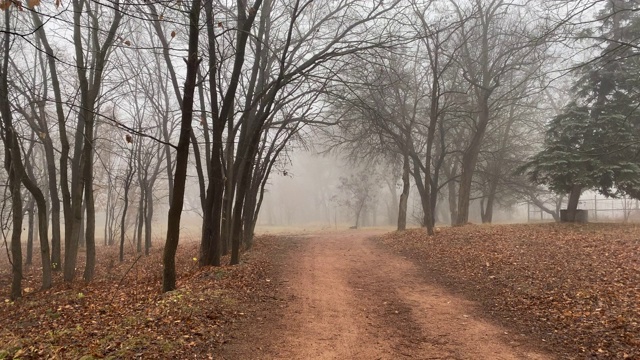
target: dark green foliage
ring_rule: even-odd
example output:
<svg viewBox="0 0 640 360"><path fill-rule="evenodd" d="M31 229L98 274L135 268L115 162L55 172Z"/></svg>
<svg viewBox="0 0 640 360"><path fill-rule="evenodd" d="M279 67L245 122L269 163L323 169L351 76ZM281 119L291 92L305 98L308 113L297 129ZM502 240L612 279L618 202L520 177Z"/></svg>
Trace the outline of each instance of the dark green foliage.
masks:
<svg viewBox="0 0 640 360"><path fill-rule="evenodd" d="M629 113L624 115L622 106L604 109L598 118L590 116L594 109L573 103L566 107L564 112L552 120L546 135L544 149L533 157L534 158L519 171L527 173L533 182L547 186L556 193L569 193L573 186L577 185L585 189L595 189L605 195L614 196L621 192L635 197L640 194L640 142L637 127L640 122L640 111L629 109Z"/></svg>
<svg viewBox="0 0 640 360"><path fill-rule="evenodd" d="M519 173L526 173L534 183L547 186L553 191L559 193L569 193L574 186L578 186L584 190L593 189L607 196L628 195L640 199L640 76L640 55L637 45L640 32L640 19L637 14L638 6L635 1L611 0L599 16L601 26L596 28L600 35L593 35L593 31L585 32L600 50L600 54L580 67L577 80L574 86L575 100L565 107L562 113L553 118L549 123L543 150L534 156L529 162L519 169Z"/></svg>

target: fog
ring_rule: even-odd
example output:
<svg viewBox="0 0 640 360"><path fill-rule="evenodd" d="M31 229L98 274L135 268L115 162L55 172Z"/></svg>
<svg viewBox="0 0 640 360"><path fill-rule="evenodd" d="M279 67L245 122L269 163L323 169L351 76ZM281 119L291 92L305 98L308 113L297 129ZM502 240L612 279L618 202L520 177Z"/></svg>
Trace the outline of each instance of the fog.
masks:
<svg viewBox="0 0 640 360"><path fill-rule="evenodd" d="M273 174L265 190L264 199L257 226L257 232L285 230L288 226L294 229L341 229L353 227L355 223L355 214L350 208L341 203L340 198L346 196L340 188L340 178L351 175L363 170L377 176L380 181L375 189L376 196L374 208L362 215L362 227L386 227L392 230L397 224L397 198L394 202L389 183L393 184L396 199L401 191L402 184L390 170L376 164L362 167L342 158L337 153L321 154L315 151L302 150L291 155L289 165L285 171L279 171ZM495 216L495 223L508 223L527 222L527 203L521 202L509 207L499 207ZM409 227L419 227L423 216L419 197L414 191L409 198ZM437 208L436 221L437 226L448 226L450 222L449 210L446 199L442 198ZM471 211L471 222L481 222L479 210ZM479 201L473 201L472 208L479 206Z"/></svg>

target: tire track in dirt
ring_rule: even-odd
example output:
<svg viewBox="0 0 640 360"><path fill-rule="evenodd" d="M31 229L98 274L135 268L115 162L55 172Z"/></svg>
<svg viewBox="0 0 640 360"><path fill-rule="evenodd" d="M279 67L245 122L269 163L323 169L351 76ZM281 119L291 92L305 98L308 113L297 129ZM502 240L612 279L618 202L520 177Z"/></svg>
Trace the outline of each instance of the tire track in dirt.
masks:
<svg viewBox="0 0 640 360"><path fill-rule="evenodd" d="M523 359L550 359L552 356L531 350L528 339L520 336L508 335L509 331L492 324L481 317L475 303L451 294L441 287L432 284L424 278L419 268L412 262L386 251L369 239L360 239L363 250L363 260L377 258L377 265L373 266L364 261L354 268L354 273L366 275L351 277L362 281L356 285L370 290L369 302L380 323L398 323L396 334L402 344L406 345L400 354L408 358L433 359L494 359L498 360Z"/></svg>
<svg viewBox="0 0 640 360"><path fill-rule="evenodd" d="M299 252L292 253L289 262L292 267L290 275L291 293L296 302L288 306L289 313L284 319L284 332L280 344L276 346L277 358L290 359L376 359L387 353L388 344L369 336L367 320L359 303L360 293L349 284L349 273L359 248L358 243L351 240L352 235L342 235L339 244L335 238L328 242L323 236L300 240L303 244Z"/></svg>
<svg viewBox="0 0 640 360"><path fill-rule="evenodd" d="M279 267L280 297L286 305L272 309L270 315L260 316L268 320L254 328L257 334L252 345L236 349L235 358L254 359L494 359L505 360L526 359L545 360L554 357L533 350L528 339L506 334L506 330L490 323L479 316L474 303L456 296L424 279L415 264L380 247L368 238L381 232L350 231L303 238L283 239L287 253L275 266Z"/></svg>

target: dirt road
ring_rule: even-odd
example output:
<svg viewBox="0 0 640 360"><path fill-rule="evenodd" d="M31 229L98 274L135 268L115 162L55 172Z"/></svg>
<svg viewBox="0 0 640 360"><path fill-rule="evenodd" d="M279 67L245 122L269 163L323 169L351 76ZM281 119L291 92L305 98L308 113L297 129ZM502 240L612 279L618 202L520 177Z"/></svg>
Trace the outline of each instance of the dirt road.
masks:
<svg viewBox="0 0 640 360"><path fill-rule="evenodd" d="M277 277L272 279L278 286L279 306L270 305L248 316L247 322L238 326L245 327L243 337L231 342L225 351L224 357L230 359L358 359L553 359L548 355L534 350L529 339L492 324L480 316L473 302L458 297L431 283L412 262L385 250L369 239L375 232L352 231L284 240L282 245L286 255L275 264L279 269Z"/></svg>

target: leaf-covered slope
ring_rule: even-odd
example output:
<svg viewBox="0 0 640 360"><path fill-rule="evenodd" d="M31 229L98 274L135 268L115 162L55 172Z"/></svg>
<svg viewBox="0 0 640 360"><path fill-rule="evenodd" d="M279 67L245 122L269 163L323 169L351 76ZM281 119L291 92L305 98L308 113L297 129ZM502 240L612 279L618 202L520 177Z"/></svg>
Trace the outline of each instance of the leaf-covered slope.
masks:
<svg viewBox="0 0 640 360"><path fill-rule="evenodd" d="M141 257L136 263L132 256L122 264L117 262L117 249L101 247L95 281L87 285L78 281L71 286L63 284L61 278L56 279L53 289L46 291L32 290L37 287L38 269L34 268L27 272L25 282L29 292L16 302L4 301L0 302L0 317L3 321L0 330L0 359L86 359L183 358L219 358L220 347L233 338L232 329L234 323L252 311L253 307L271 297L272 287L266 276L270 264L260 241L239 266L200 267L192 255L198 253L198 243L187 243L179 247L177 260L178 276L178 290L161 294L161 247L156 247L150 257ZM7 267L3 263L0 273L3 280L8 279Z"/></svg>
<svg viewBox="0 0 640 360"><path fill-rule="evenodd" d="M535 225L473 226L440 229L435 236L429 238L422 229L390 234L382 238L383 243L416 259L435 280L482 303L485 310L521 332L533 334L544 340L555 350L573 359L596 358L640 358L640 229L633 225L593 224L578 226L554 224Z"/></svg>

